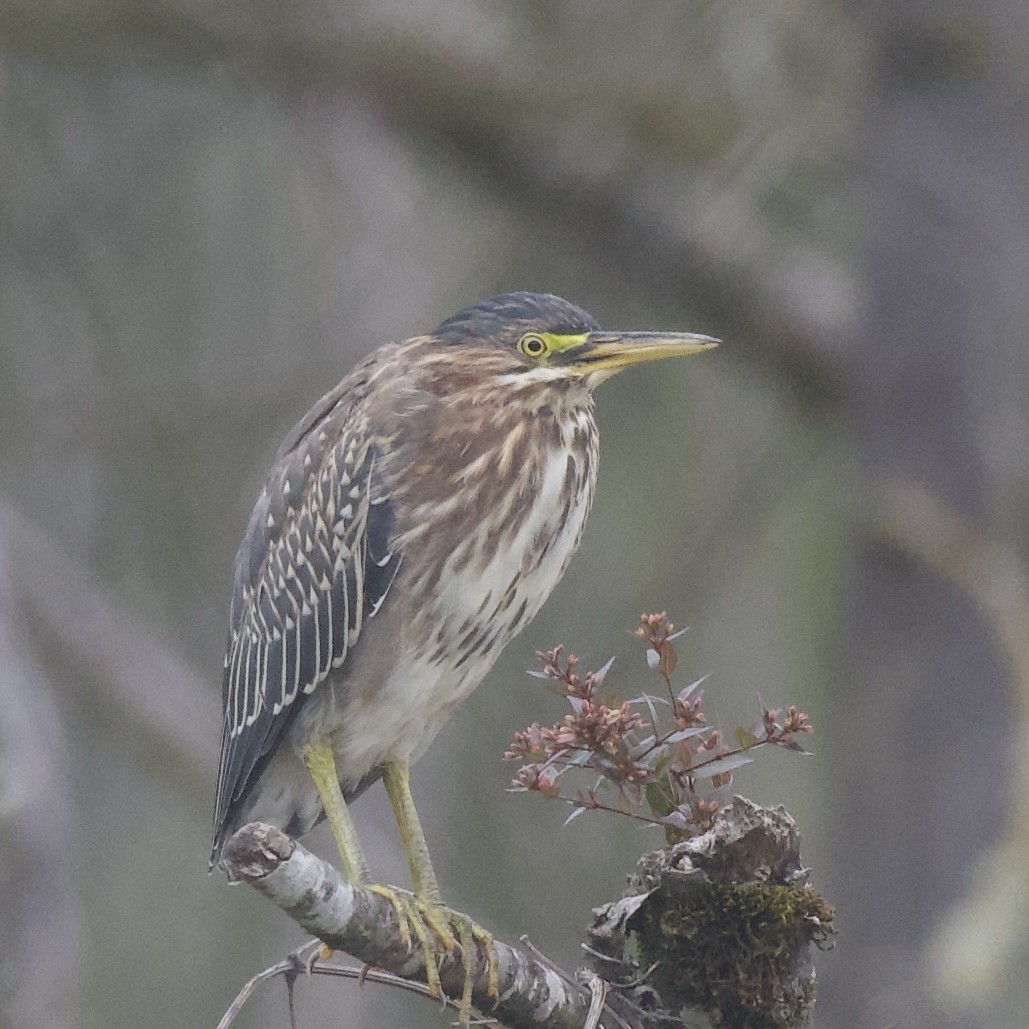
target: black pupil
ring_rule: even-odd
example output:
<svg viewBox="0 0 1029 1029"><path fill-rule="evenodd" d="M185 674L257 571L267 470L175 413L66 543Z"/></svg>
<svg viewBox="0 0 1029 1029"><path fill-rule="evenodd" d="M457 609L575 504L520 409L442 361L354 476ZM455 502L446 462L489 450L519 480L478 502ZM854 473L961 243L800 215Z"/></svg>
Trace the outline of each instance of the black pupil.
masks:
<svg viewBox="0 0 1029 1029"><path fill-rule="evenodd" d="M530 337L526 342L526 348L531 354L540 354L544 348L543 341L536 337Z"/></svg>

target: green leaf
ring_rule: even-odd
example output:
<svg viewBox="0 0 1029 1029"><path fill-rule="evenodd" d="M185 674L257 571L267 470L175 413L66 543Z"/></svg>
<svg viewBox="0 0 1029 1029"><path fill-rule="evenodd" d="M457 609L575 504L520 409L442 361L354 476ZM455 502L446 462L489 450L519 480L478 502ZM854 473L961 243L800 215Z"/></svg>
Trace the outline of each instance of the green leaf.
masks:
<svg viewBox="0 0 1029 1029"><path fill-rule="evenodd" d="M658 816L663 817L667 816L675 810L675 806L663 788L661 783L651 783L645 788L646 799L653 813Z"/></svg>
<svg viewBox="0 0 1029 1029"><path fill-rule="evenodd" d="M734 736L740 747L745 750L749 749L758 743L758 738L749 730L742 727L737 727L734 731Z"/></svg>

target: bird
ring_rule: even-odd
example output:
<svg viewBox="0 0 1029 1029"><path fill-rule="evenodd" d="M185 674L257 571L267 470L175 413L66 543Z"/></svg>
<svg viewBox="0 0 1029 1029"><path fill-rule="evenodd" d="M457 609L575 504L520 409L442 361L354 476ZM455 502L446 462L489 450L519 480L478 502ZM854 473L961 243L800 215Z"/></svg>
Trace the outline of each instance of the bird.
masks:
<svg viewBox="0 0 1029 1029"><path fill-rule="evenodd" d="M223 676L223 724L210 865L219 863L227 840L248 821L264 821L297 838L327 818L348 880L366 885L369 876L348 805L381 778L396 819L414 885L410 902L388 887L401 916L426 948L429 988L440 989L431 943L438 936L451 951L455 924L463 947L490 936L469 920L455 920L444 904L411 791L410 766L423 754L454 710L479 686L505 647L532 620L561 578L579 542L593 500L600 451L593 392L604 381L633 364L707 351L718 341L691 333L606 331L579 306L549 293L513 292L477 302L425 334L378 347L317 402L284 438L256 502L236 557Z"/></svg>

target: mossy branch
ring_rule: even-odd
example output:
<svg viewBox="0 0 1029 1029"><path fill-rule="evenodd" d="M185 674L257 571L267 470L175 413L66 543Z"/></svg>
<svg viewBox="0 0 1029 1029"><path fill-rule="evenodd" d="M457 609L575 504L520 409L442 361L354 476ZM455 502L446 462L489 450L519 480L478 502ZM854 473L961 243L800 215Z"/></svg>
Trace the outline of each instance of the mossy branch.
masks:
<svg viewBox="0 0 1029 1029"><path fill-rule="evenodd" d="M597 909L588 942L597 970L615 983L626 983L625 999L652 1014L652 1025L732 1026L736 1029L801 1029L809 1024L816 993L812 946L827 947L834 932L832 907L812 890L800 861L797 827L784 808L764 809L740 796L718 812L709 831L671 847L642 856L625 897Z"/></svg>

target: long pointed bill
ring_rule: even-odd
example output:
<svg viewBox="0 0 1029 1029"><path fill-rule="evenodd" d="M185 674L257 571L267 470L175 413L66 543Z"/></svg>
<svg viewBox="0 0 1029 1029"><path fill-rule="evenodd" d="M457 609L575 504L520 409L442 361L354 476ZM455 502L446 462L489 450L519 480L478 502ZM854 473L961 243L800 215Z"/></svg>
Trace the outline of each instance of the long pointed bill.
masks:
<svg viewBox="0 0 1029 1029"><path fill-rule="evenodd" d="M568 355L569 363L584 374L602 373L605 378L631 365L673 357L696 354L716 347L719 341L708 336L684 333L638 332L595 332L588 334L584 342Z"/></svg>

